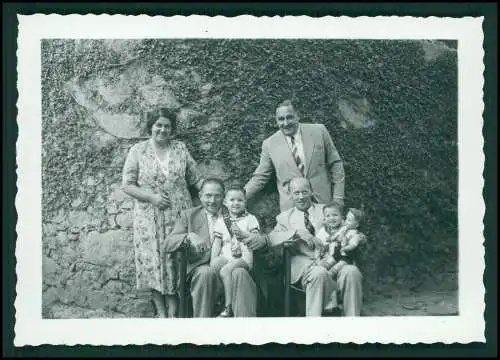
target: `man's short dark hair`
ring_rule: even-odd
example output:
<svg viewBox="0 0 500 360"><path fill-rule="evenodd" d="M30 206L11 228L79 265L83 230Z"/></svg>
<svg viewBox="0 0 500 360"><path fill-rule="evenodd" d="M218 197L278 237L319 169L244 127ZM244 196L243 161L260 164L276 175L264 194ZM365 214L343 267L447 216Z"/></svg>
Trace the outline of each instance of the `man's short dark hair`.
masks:
<svg viewBox="0 0 500 360"><path fill-rule="evenodd" d="M222 191L222 193L225 193L225 187L223 182L221 179L212 177L213 178L207 178L203 180L200 189L201 192L207 184L215 184L219 185Z"/></svg>
<svg viewBox="0 0 500 360"><path fill-rule="evenodd" d="M289 107L293 109L295 112L295 109L292 102L289 100L286 100L282 101L282 102L278 104L277 109L281 107Z"/></svg>

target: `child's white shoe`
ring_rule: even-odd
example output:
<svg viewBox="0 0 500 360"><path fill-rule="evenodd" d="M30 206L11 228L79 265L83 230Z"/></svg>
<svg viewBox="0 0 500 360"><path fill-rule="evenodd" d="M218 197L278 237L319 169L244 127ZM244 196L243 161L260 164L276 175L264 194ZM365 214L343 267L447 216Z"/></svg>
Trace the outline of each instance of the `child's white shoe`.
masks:
<svg viewBox="0 0 500 360"><path fill-rule="evenodd" d="M224 309L220 314L218 317L234 317L233 311L232 310L231 305L229 305L224 308Z"/></svg>

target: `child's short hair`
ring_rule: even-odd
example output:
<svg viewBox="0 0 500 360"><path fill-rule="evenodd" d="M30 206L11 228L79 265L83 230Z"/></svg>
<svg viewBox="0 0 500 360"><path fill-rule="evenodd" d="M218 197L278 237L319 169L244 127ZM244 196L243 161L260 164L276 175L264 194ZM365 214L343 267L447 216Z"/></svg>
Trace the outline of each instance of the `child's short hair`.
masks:
<svg viewBox="0 0 500 360"><path fill-rule="evenodd" d="M326 209L336 209L341 215L343 212L343 208L342 204L339 203L335 201L332 201L324 205L323 210L322 209L323 213L324 213Z"/></svg>
<svg viewBox="0 0 500 360"><path fill-rule="evenodd" d="M226 195L230 192L228 191L240 191L244 196L246 199L246 191L243 186L242 186L239 184L232 184L228 186L225 193Z"/></svg>
<svg viewBox="0 0 500 360"><path fill-rule="evenodd" d="M364 211L359 209L354 208L350 208L349 207L348 212L352 213L357 222L358 222L360 225L363 220L365 216L365 215Z"/></svg>

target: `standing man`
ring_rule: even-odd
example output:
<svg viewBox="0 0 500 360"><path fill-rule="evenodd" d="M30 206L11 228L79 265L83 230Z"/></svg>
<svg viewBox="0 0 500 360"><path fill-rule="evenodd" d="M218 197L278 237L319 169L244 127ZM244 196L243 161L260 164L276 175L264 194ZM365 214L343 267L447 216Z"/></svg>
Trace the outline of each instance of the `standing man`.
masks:
<svg viewBox="0 0 500 360"><path fill-rule="evenodd" d="M291 284L299 286L306 292L306 316L321 316L325 313L332 312L337 308L337 291L343 303L344 316L359 316L362 303L362 274L355 265L344 265L334 279L328 272L329 265L325 262L315 262L315 235L321 227L323 220L323 204L314 204L311 200L312 193L309 181L305 178L299 177L291 180L289 185L293 203L293 207L279 214L276 219L277 223L274 230L268 235L271 246L289 246L291 258Z"/></svg>
<svg viewBox="0 0 500 360"><path fill-rule="evenodd" d="M186 241L189 246L189 253L187 269L187 277L193 302L193 317L214 317L216 296L222 288L218 274L214 268L209 265L213 238L214 225L218 218L222 216L220 212L224 195L224 184L218 179L211 178L203 181L199 195L202 205L183 211L174 228L166 240L165 249L166 253L176 251ZM232 298L234 317L256 317L257 289L254 281L246 269L239 268L232 271L232 281L233 286ZM255 235L250 239L253 243L259 236Z"/></svg>
<svg viewBox="0 0 500 360"><path fill-rule="evenodd" d="M291 179L295 177L304 177L310 180L314 198L318 203L326 203L333 200L343 205L344 197L344 170L342 160L325 126L321 124L299 124L300 119L291 102L287 100L281 103L276 109L276 120L279 130L263 141L260 162L252 177L245 186L248 198L252 197L265 186L275 172L278 190L280 197L280 210L285 211L293 206L288 186Z"/></svg>

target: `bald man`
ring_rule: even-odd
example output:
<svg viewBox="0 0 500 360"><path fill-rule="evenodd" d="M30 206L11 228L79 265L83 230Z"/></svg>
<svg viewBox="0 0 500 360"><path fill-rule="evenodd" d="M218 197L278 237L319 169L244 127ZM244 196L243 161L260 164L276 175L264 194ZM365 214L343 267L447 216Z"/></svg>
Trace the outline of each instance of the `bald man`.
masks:
<svg viewBox="0 0 500 360"><path fill-rule="evenodd" d="M325 312L332 312L338 307L336 290L342 299L344 315L349 316L359 316L362 303L362 276L358 268L354 265L347 265L343 267L335 278L329 274L326 265L312 265L315 257L314 248L314 235L321 228L323 219L322 209L324 205L312 203L312 190L309 180L303 177L299 177L291 180L289 184L293 207L279 214L276 219L277 223L274 229L269 235L270 246L289 246L291 255L291 284L298 286L305 290L306 296L306 316L321 316Z"/></svg>

